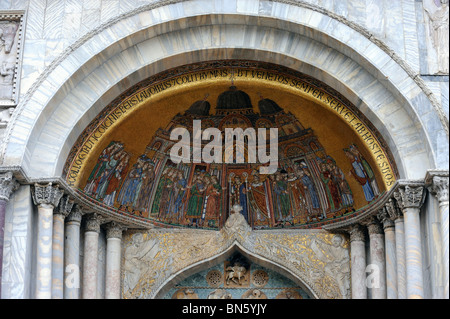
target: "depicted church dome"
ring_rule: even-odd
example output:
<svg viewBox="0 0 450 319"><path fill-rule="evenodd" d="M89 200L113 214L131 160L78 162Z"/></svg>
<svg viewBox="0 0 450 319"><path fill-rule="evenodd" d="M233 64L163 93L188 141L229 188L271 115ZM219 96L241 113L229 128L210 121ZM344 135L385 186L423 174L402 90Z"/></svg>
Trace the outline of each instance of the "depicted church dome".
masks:
<svg viewBox="0 0 450 319"><path fill-rule="evenodd" d="M222 92L218 97L216 110L227 110L248 109L252 109L252 106L250 98L247 93L237 89L235 86L231 86L228 91Z"/></svg>
<svg viewBox="0 0 450 319"><path fill-rule="evenodd" d="M277 113L281 111L282 111L282 109L277 103L270 99L268 99L267 98L259 101L258 105L260 112L261 115L268 115Z"/></svg>
<svg viewBox="0 0 450 319"><path fill-rule="evenodd" d="M196 115L206 116L209 115L210 105L210 104L208 101L204 100L200 100L195 102L194 102L186 112L186 113Z"/></svg>

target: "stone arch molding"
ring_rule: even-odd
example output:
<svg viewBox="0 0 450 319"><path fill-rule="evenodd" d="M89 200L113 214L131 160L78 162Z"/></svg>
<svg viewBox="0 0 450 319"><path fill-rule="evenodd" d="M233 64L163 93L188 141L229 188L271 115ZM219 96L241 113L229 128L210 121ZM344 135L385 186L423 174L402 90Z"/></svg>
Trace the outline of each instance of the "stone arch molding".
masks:
<svg viewBox="0 0 450 319"><path fill-rule="evenodd" d="M65 160L75 140L94 117L119 94L145 78L169 68L195 62L234 58L265 61L293 68L324 82L340 92L363 112L385 138L395 157L401 178L423 178L427 169L448 166L448 122L427 89L391 51L353 25L314 6L300 2L272 2L269 10L261 10L259 0L230 2L230 7L221 1L185 1L162 1L130 12L87 34L67 49L40 77L18 105L8 126L1 154L1 166L6 167L20 167L30 180L60 177Z"/></svg>
<svg viewBox="0 0 450 319"><path fill-rule="evenodd" d="M205 267L212 266L214 262L235 249L269 267L286 274L293 279L315 298L338 299L350 299L350 266L348 240L341 235L335 235L321 230L311 231L294 230L284 231L252 231L242 214L236 213L230 215L221 231L177 230L164 231L156 229L145 232L129 232L124 238L124 246L122 274L122 298L159 298L167 292L174 280L185 277Z"/></svg>

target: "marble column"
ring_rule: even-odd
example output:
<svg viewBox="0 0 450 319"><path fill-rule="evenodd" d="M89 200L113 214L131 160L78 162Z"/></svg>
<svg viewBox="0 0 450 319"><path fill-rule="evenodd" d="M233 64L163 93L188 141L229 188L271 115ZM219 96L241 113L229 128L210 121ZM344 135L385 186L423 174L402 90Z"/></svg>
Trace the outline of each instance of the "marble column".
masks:
<svg viewBox="0 0 450 319"><path fill-rule="evenodd" d="M77 205L74 206L70 214L66 217L65 230L64 255L64 269L65 273L64 286L64 299L80 299L80 227L83 213L81 207Z"/></svg>
<svg viewBox="0 0 450 319"><path fill-rule="evenodd" d="M1 298L1 293L3 265L3 255L4 237L5 219L6 211L6 207L11 195L14 191L18 189L19 183L15 179L12 172L8 172L0 174L0 296Z"/></svg>
<svg viewBox="0 0 450 319"><path fill-rule="evenodd" d="M115 222L111 222L106 227L107 231L106 236L107 240L106 255L106 276L105 295L105 299L120 299L120 281L121 259L121 246L122 234L123 228Z"/></svg>
<svg viewBox="0 0 450 319"><path fill-rule="evenodd" d="M404 221L403 216L395 200L390 198L385 205L386 210L390 216L391 220L394 220L395 230L396 261L397 279L397 299L407 299L406 286L406 263L405 244Z"/></svg>
<svg viewBox="0 0 450 319"><path fill-rule="evenodd" d="M87 216L86 223L86 227L84 235L84 250L83 273L83 278L82 295L83 299L97 299L97 281L98 247L98 242L100 230L100 217L96 213L92 213Z"/></svg>
<svg viewBox="0 0 450 319"><path fill-rule="evenodd" d="M367 223L368 230L369 234L370 248L370 257L371 261L370 268L374 270L376 275L374 277L375 281L372 286L372 299L386 299L386 277L385 258L384 237L384 233L382 227L380 223L376 217L372 217Z"/></svg>
<svg viewBox="0 0 450 319"><path fill-rule="evenodd" d="M406 264L406 281L407 299L424 299L422 253L422 249L420 225L420 209L424 200L424 186L407 186L400 186L399 188L394 194L399 206L402 210L404 218L405 238Z"/></svg>
<svg viewBox="0 0 450 319"><path fill-rule="evenodd" d="M352 299L367 299L366 274L366 262L365 243L365 239L364 226L356 224L349 230L350 238L351 269L351 279Z"/></svg>
<svg viewBox="0 0 450 319"><path fill-rule="evenodd" d="M72 209L74 203L66 194L60 201L58 208L54 210L53 221L53 231L52 254L52 299L64 299L64 227L64 221Z"/></svg>
<svg viewBox="0 0 450 319"><path fill-rule="evenodd" d="M35 299L50 299L52 294L52 251L53 229L53 210L58 204L64 192L56 185L52 185L52 183L42 184L36 183L32 189L34 203L38 208L37 233L36 271L36 276Z"/></svg>
<svg viewBox="0 0 450 319"><path fill-rule="evenodd" d="M449 198L448 194L449 182L448 172L446 176L432 176L432 183L429 188L430 192L436 196L437 196L439 203L439 209L440 219L442 238L442 248L443 264L444 296L447 300L449 297Z"/></svg>
<svg viewBox="0 0 450 319"><path fill-rule="evenodd" d="M386 276L386 295L387 299L398 299L397 286L398 288L397 279L397 271L395 231L395 225L393 219L392 221L385 207L379 211L378 218L381 222L383 226L385 243L385 254Z"/></svg>

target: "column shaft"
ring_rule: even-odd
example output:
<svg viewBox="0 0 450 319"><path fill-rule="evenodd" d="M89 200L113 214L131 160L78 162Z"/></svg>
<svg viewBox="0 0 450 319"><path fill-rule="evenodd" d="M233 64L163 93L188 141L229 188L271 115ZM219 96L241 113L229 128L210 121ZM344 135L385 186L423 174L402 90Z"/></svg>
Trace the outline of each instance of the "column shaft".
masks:
<svg viewBox="0 0 450 319"><path fill-rule="evenodd" d="M378 221L374 221L368 224L370 244L370 249L371 267L375 273L374 279L375 281L372 286L372 299L386 299L386 276L385 259L384 238L383 231Z"/></svg>
<svg viewBox="0 0 450 319"><path fill-rule="evenodd" d="M18 189L19 183L15 179L12 172L8 172L0 174L0 300L1 298L2 277L3 267L3 255L5 227L6 209L7 204L9 200L10 196L14 191Z"/></svg>
<svg viewBox="0 0 450 319"><path fill-rule="evenodd" d="M391 220L392 226L384 227L385 233L385 242L386 264L386 289L387 287L386 295L388 299L397 299L398 297L397 286L398 288L397 277L397 267L396 246L394 226Z"/></svg>
<svg viewBox="0 0 450 319"><path fill-rule="evenodd" d="M406 286L406 263L405 244L404 221L403 217L398 217L395 221L395 242L396 246L397 266L397 287L398 299L407 299Z"/></svg>
<svg viewBox="0 0 450 319"><path fill-rule="evenodd" d="M83 299L96 299L97 295L97 275L98 253L98 243L99 233L91 231L87 231L89 232L85 232L84 247L83 279Z"/></svg>
<svg viewBox="0 0 450 319"><path fill-rule="evenodd" d="M107 299L120 299L120 276L121 254L121 238L107 238L106 264L106 274L105 297Z"/></svg>
<svg viewBox="0 0 450 319"><path fill-rule="evenodd" d="M82 289L83 293L83 299L97 299L97 292L98 258L98 244L100 228L100 221L96 214L91 214L86 221L86 228L84 240L84 251L83 274L83 285Z"/></svg>
<svg viewBox="0 0 450 319"><path fill-rule="evenodd" d="M52 254L52 299L64 299L64 288L63 290L64 275L64 215L60 214L53 214L53 231Z"/></svg>
<svg viewBox="0 0 450 319"><path fill-rule="evenodd" d="M352 241L351 244L351 268L352 292L352 299L367 299L366 279L366 275L365 271L366 267L365 244L363 241Z"/></svg>
<svg viewBox="0 0 450 319"><path fill-rule="evenodd" d="M422 258L421 236L420 225L419 208L408 207L404 209L405 242L406 258L406 277L407 299L424 299L423 279Z"/></svg>
<svg viewBox="0 0 450 319"><path fill-rule="evenodd" d="M64 299L80 299L80 228L82 215L80 209L75 209L67 218L65 229L65 236L66 238L64 246L64 268L65 272L64 293Z"/></svg>
<svg viewBox="0 0 450 319"><path fill-rule="evenodd" d="M356 225L349 231L350 235L350 243L351 265L351 279L352 299L367 299L366 275L365 271L366 267L365 236L363 230L363 226L359 225Z"/></svg>
<svg viewBox="0 0 450 319"><path fill-rule="evenodd" d="M52 243L53 221L53 206L41 204L38 208L38 218L37 241L37 253L36 276L37 277L35 295L36 299L50 299L52 291L51 279L52 273Z"/></svg>
<svg viewBox="0 0 450 319"><path fill-rule="evenodd" d="M440 202L441 227L443 246L443 251L444 285L444 297L449 300L449 200Z"/></svg>
<svg viewBox="0 0 450 319"><path fill-rule="evenodd" d="M1 291L2 281L3 261L3 256L4 236L5 221L6 209L7 201L3 199L0 199L0 300L1 298Z"/></svg>

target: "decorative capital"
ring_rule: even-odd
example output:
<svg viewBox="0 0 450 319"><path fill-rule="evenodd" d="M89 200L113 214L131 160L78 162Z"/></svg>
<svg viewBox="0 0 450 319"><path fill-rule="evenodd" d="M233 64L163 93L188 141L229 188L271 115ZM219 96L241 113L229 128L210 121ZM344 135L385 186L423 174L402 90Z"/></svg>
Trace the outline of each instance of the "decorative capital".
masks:
<svg viewBox="0 0 450 319"><path fill-rule="evenodd" d="M363 226L359 224L354 224L356 225L352 225L349 231L350 237L350 242L356 241L360 241L365 242L364 226Z"/></svg>
<svg viewBox="0 0 450 319"><path fill-rule="evenodd" d="M40 206L45 205L49 205L54 208L58 206L60 200L64 193L62 189L60 189L58 185L52 185L52 183L42 184L36 183L32 189L33 200L35 205Z"/></svg>
<svg viewBox="0 0 450 319"><path fill-rule="evenodd" d="M380 234L384 234L383 228L381 225L381 224L378 219L374 216L367 221L367 226L369 234L369 235Z"/></svg>
<svg viewBox="0 0 450 319"><path fill-rule="evenodd" d="M62 197L59 203L58 207L54 212L54 214L60 214L64 216L65 219L70 213L74 205L74 201L67 195L66 195Z"/></svg>
<svg viewBox="0 0 450 319"><path fill-rule="evenodd" d="M83 214L82 208L79 205L75 205L69 214L66 218L66 222L76 222L81 223L82 218Z"/></svg>
<svg viewBox="0 0 450 319"><path fill-rule="evenodd" d="M397 219L401 217L402 217L402 213L395 200L391 198L385 203L384 210L387 212L390 218L391 219L395 221Z"/></svg>
<svg viewBox="0 0 450 319"><path fill-rule="evenodd" d="M385 231L390 228L394 228L395 226L394 222L393 221L387 211L386 207L382 207L384 208L380 209L377 215L377 217L383 225L383 227Z"/></svg>
<svg viewBox="0 0 450 319"><path fill-rule="evenodd" d="M425 194L423 186L412 186L406 185L399 188L394 194L395 199L396 199L399 206L402 210L406 208L420 208L425 200Z"/></svg>
<svg viewBox="0 0 450 319"><path fill-rule="evenodd" d="M113 221L113 222L108 223L106 226L106 237L107 239L111 238L115 238L122 239L122 233L124 229L125 228L121 225Z"/></svg>
<svg viewBox="0 0 450 319"><path fill-rule="evenodd" d="M429 191L433 194L436 195L440 203L447 201L448 202L449 201L449 197L448 193L449 189L449 177L447 176L433 176L432 180L432 184L428 187Z"/></svg>
<svg viewBox="0 0 450 319"><path fill-rule="evenodd" d="M92 213L88 215L86 219L86 226L85 231L87 232L92 231L90 232L95 232L99 233L100 231L101 220L101 216L95 213Z"/></svg>
<svg viewBox="0 0 450 319"><path fill-rule="evenodd" d="M18 189L19 185L17 181L14 177L12 172L7 172L5 173L1 173L0 176L0 200L9 201L10 197L10 196L14 191Z"/></svg>

